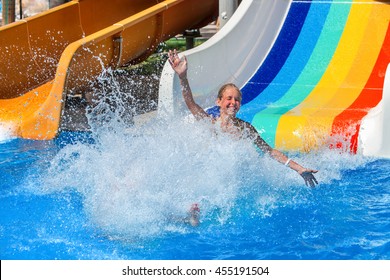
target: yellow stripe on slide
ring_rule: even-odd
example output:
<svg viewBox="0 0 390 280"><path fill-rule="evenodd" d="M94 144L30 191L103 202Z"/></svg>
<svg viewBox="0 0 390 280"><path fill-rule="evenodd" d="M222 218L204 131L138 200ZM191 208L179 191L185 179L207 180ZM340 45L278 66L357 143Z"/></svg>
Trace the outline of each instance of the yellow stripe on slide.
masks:
<svg viewBox="0 0 390 280"><path fill-rule="evenodd" d="M333 119L354 101L361 91L365 84L375 62L382 42L385 35L387 24L385 24L381 27L375 27L379 19L378 14L383 10L388 10L385 5L365 4L353 4L344 31L334 55L324 75L308 97L299 105L281 117L279 122L275 141L276 147L280 149L297 150L305 151L325 143L331 130ZM375 33L372 28L380 30ZM371 45L367 51L367 44ZM379 33L381 39L377 39Z"/></svg>
<svg viewBox="0 0 390 280"><path fill-rule="evenodd" d="M333 115L332 120L345 109L349 107L359 96L366 84L376 63L377 59L387 32L389 17L390 19L390 6L387 8L382 5L374 5L364 36L361 42L355 59L352 64L349 72L342 84L333 97L323 108L332 108ZM326 110L318 110L314 116L320 117L329 116L326 112ZM330 131L333 123L330 123L329 130Z"/></svg>

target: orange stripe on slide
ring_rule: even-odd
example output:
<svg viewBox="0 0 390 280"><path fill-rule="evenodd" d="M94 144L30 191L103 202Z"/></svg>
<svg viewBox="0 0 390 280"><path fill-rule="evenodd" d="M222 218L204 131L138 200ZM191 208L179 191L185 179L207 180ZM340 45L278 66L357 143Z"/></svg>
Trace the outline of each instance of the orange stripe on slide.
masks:
<svg viewBox="0 0 390 280"><path fill-rule="evenodd" d="M345 110L336 117L333 122L331 135L342 135L344 140L335 144L337 148L349 149L351 152L356 153L358 144L358 136L361 119L367 114L369 110L377 105L380 101L382 97L384 78L387 66L390 62L390 23L389 23L386 35L379 54L373 69L367 82L364 88L356 100ZM348 143L349 147L345 147L344 143Z"/></svg>

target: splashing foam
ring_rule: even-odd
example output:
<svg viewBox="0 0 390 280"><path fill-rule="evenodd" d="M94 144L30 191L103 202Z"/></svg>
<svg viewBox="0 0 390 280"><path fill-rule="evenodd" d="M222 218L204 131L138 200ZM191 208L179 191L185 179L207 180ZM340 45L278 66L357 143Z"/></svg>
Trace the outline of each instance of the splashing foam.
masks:
<svg viewBox="0 0 390 280"><path fill-rule="evenodd" d="M100 130L99 134L95 136L96 144L90 145L80 143L64 147L52 161L48 174L46 185L47 190L56 191L76 190L84 196L84 207L91 220L105 231L112 234L137 237L158 235L165 231L174 229L173 225L184 226L176 220L184 218L192 203L200 203L202 220L224 223L228 220L238 200L253 203L260 216L270 216L278 205L287 205L298 202L294 198L300 192L310 192L310 189L304 186L302 178L293 171L265 156L260 156L251 144L243 140L233 140L227 135L214 134L210 125L203 123L188 123L181 120L158 120L139 129L126 129L117 124L115 129ZM322 184L341 177L342 166L359 165L356 161L340 156L336 157L328 152L326 155L307 155L303 164L320 169L319 180Z"/></svg>
<svg viewBox="0 0 390 280"><path fill-rule="evenodd" d="M260 160L252 147L244 147L238 143L224 137L213 135L205 124L199 125L185 123L179 120L164 121L160 120L136 131L129 130L121 133L117 130L100 131L95 145L87 145L83 144L69 145L62 149L52 162L46 186L47 190L57 191L72 188L82 193L85 199L84 206L93 221L106 230L115 233L142 235L153 235L169 224L175 223L177 219L184 218L192 203L200 203L203 216L214 207L227 207L236 198L243 176ZM249 152L249 156L243 154L245 150Z"/></svg>
<svg viewBox="0 0 390 280"><path fill-rule="evenodd" d="M94 223L109 234L130 237L141 237L159 235L165 231L183 230L183 224L177 221L184 218L193 203L199 203L201 210L201 220L224 223L228 219L239 201L254 204L257 212L264 217L270 216L277 205L296 203L294 197L300 192L310 192L310 189L304 186L302 178L293 171L266 156L260 155L249 141L232 139L229 135L217 132L211 124L204 122L191 123L183 119L157 119L141 127L128 127L128 121L122 121L124 113L128 108L123 108L123 103L107 98L101 98L99 103L90 111L90 118L95 144L77 143L63 147L52 161L44 181L45 192L51 192L75 190L84 196L84 209ZM295 159L304 166L321 170L317 177L322 185L340 178L343 169L356 167L364 163L363 159L339 154L335 151L326 151L303 155L296 155ZM118 98L122 95L114 83L117 93L110 96ZM115 109L110 105L116 104Z"/></svg>
<svg viewBox="0 0 390 280"><path fill-rule="evenodd" d="M3 123L0 123L0 143L4 143L9 141L15 138L13 130L13 128L11 125Z"/></svg>

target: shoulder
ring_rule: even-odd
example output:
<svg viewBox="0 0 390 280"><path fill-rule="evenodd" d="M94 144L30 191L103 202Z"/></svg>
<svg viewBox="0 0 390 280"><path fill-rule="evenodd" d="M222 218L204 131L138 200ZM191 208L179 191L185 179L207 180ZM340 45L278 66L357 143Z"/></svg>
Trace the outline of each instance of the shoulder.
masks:
<svg viewBox="0 0 390 280"><path fill-rule="evenodd" d="M237 126L238 126L242 129L248 130L252 132L256 132L257 134L257 131L254 127L254 126L250 124L250 123L238 118L236 118L236 122Z"/></svg>
<svg viewBox="0 0 390 280"><path fill-rule="evenodd" d="M272 152L272 149L264 140L253 125L248 122L244 121L240 119L237 119L237 124L242 128L243 132L247 137L251 138L254 142L263 152L270 153Z"/></svg>
<svg viewBox="0 0 390 280"><path fill-rule="evenodd" d="M255 139L259 137L261 137L260 136L254 126L247 122L238 118L236 118L235 123L237 127L238 127L242 134L242 136L252 138L250 139Z"/></svg>

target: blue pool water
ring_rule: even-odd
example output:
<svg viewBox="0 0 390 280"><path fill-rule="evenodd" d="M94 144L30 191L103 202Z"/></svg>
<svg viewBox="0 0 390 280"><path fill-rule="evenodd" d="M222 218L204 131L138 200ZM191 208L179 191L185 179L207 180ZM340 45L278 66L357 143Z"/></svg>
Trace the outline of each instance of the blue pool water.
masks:
<svg viewBox="0 0 390 280"><path fill-rule="evenodd" d="M317 175L320 185L313 190L305 186L302 179L293 171L257 152L252 145L244 141L213 133L206 124L194 124L182 121L157 120L137 130L120 127L102 128L92 134L63 132L58 139L51 141L34 141L3 137L0 144L0 259L184 259L304 259L390 259L390 160L344 154L326 149L308 154L291 156L303 165L321 170ZM199 203L201 210L201 225L195 228L180 222L193 202Z"/></svg>

